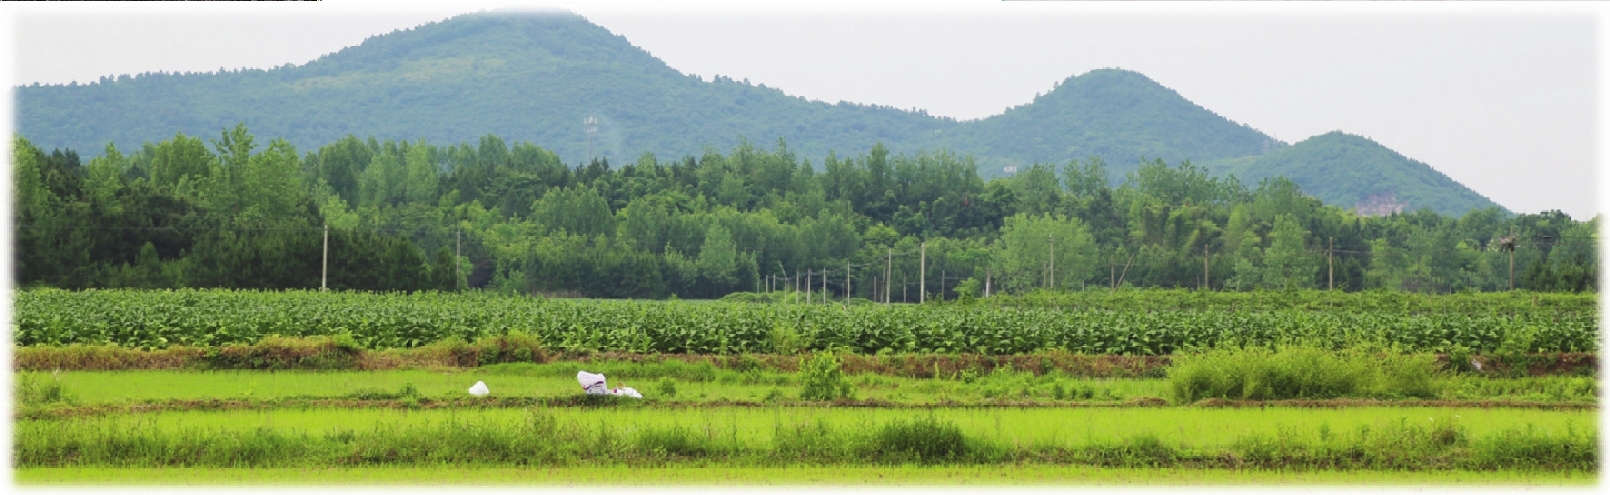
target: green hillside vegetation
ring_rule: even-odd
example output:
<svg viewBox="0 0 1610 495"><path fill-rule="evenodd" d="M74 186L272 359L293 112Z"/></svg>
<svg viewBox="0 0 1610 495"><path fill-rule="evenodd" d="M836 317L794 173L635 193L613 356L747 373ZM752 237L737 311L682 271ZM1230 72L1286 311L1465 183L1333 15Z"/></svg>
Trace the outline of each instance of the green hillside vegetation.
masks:
<svg viewBox="0 0 1610 495"><path fill-rule="evenodd" d="M379 36L300 66L190 74L153 73L107 77L88 85L33 85L15 88L18 132L47 149L102 150L108 143L126 149L171 138L175 132L200 137L239 123L307 151L349 135L440 143L473 142L486 135L539 144L575 167L597 158L616 164L637 160L644 152L677 159L738 146L745 138L759 142L786 139L791 155L820 166L831 152L850 153L880 145L896 155L944 151L974 158L981 177L992 178L1039 163L1061 164L1098 155L1108 164L1112 186L1147 160L1210 162L1243 161L1287 146L1263 133L1216 115L1139 73L1107 68L1068 78L1048 93L994 117L965 122L887 107L810 101L775 89L718 76L709 81L683 74L624 39L574 14L471 14ZM1368 142L1334 142L1330 160L1292 158L1277 153L1244 171L1243 180L1286 174L1327 203L1349 205L1385 186L1373 181L1427 175L1424 164L1377 158L1388 151ZM1443 177L1396 193L1414 208L1422 205L1453 215L1491 205L1474 193ZM1316 171L1359 167L1348 160L1366 160L1376 172L1352 174ZM596 119L589 134L584 120Z"/></svg>
<svg viewBox="0 0 1610 495"><path fill-rule="evenodd" d="M1065 163L1072 160L1101 155L1111 165L1116 180L1145 160L1160 159L1171 163L1186 160L1200 161L1256 155L1285 145L1247 126L1232 123L1138 73L1113 69L1102 69L1067 79L1050 92L1000 115L964 125L957 143L932 143L939 146L966 150L977 155L1005 161L1021 167L1038 162Z"/></svg>
<svg viewBox="0 0 1610 495"><path fill-rule="evenodd" d="M1402 212L1428 208L1439 213L1454 215L1477 209L1500 207L1489 199L1464 187L1426 164L1408 158L1369 139L1336 131L1307 139L1294 145L1262 156L1226 161L1217 169L1251 182L1274 177L1284 177L1296 183L1306 192L1331 204L1356 207L1360 212L1366 212L1372 199L1377 202L1375 214L1385 213L1381 208L1396 205Z"/></svg>
<svg viewBox="0 0 1610 495"><path fill-rule="evenodd" d="M472 14L368 39L364 43L298 66L201 74L144 74L80 86L30 86L17 88L18 131L44 144L77 149L100 149L110 142L125 148L170 137L174 131L203 136L241 122L307 150L350 134L449 142L472 141L488 133L537 142L572 160L587 162L589 146L582 120L597 118L591 155L619 163L648 151L673 156L700 155L708 145L726 150L742 136L769 140L785 136L802 153L820 160L829 150L863 150L883 141L894 147L919 135L955 126L955 121L883 107L815 102L785 95L780 91L719 76L708 82L681 74L624 39L575 15L504 15Z"/></svg>
<svg viewBox="0 0 1610 495"><path fill-rule="evenodd" d="M474 142L445 145L348 136L304 152L283 139L259 140L242 125L207 140L182 134L125 153L113 146L84 164L73 149L46 152L21 136L13 140L15 281L20 287L132 287L332 288L356 290L452 290L478 288L510 293L617 298L719 298L738 292L766 292L765 301L851 297L892 302L966 298L1041 290L1107 290L1114 287L1171 287L1234 290L1335 288L1339 290L1387 289L1426 292L1528 290L1578 292L1597 288L1596 219L1581 223L1557 211L1515 216L1493 207L1450 217L1428 210L1366 218L1313 198L1285 178L1265 179L1254 188L1187 162L1146 161L1114 188L1101 158L1030 166L1010 177L985 179L972 159L950 153L897 154L878 144L856 156L828 156L817 169L781 140L769 150L744 141L729 150L667 160L648 154L619 167L599 160L571 169L546 147L486 135Z"/></svg>

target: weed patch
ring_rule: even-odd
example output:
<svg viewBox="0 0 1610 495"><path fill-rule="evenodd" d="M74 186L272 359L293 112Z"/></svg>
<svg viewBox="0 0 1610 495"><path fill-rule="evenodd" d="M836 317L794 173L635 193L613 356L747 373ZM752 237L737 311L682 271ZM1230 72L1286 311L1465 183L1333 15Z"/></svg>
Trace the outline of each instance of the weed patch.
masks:
<svg viewBox="0 0 1610 495"><path fill-rule="evenodd" d="M1346 397L1401 398L1434 398L1439 391L1435 379L1440 373L1435 356L1427 354L1377 354L1351 350L1336 351L1304 346L1291 346L1274 350L1263 348L1217 349L1177 356L1167 372L1175 404L1185 404L1211 397L1246 400L1302 399L1324 399Z"/></svg>

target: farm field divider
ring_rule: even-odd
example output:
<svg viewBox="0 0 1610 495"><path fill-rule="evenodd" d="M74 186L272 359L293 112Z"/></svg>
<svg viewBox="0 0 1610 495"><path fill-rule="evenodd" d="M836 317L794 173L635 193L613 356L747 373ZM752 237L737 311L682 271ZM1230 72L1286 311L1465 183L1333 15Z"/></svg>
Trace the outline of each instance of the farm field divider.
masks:
<svg viewBox="0 0 1610 495"><path fill-rule="evenodd" d="M1059 306L1054 296L1018 299L1024 304L990 303L910 305L804 305L690 301L561 300L468 293L365 294L303 291L181 290L25 290L14 293L14 343L19 346L104 345L156 349L175 345L212 346L252 344L272 335L291 337L332 336L359 348L411 348L451 339L467 341L510 335L531 335L551 349L686 354L792 353L837 348L858 353L969 353L999 355L1055 350L1094 355L1165 355L1188 349L1241 345L1307 344L1338 348L1375 345L1413 352L1445 352L1460 347L1476 352L1596 352L1598 344L1598 312L1578 299L1550 297L1551 303L1511 294L1502 298L1485 295L1418 296L1399 307L1377 301L1396 296L1340 296L1333 301L1303 295L1317 302L1280 309L1264 302L1184 308L1160 302L1183 291L1155 291L1162 295L1130 295L1133 309L1117 309L1103 304ZM1484 313L1463 299L1490 303ZM1260 301L1249 296L1221 296L1229 300Z"/></svg>
<svg viewBox="0 0 1610 495"><path fill-rule="evenodd" d="M1476 470L1597 471L1598 436L1592 411L1435 410L1411 408L1289 409L1204 409L1152 408L1067 411L1043 409L935 409L923 411L830 408L668 409L647 407L622 409L528 409L404 411L377 409L321 409L160 413L147 417L107 417L20 421L14 428L14 467L329 467L490 466L566 467L604 464L621 466L996 465L1048 464L1073 466L1320 470Z"/></svg>

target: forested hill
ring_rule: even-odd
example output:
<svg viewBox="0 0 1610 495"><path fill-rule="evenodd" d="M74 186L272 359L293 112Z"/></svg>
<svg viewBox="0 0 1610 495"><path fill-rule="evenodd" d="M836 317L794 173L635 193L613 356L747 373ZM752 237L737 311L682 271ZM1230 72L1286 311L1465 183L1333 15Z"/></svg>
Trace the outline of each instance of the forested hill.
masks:
<svg viewBox="0 0 1610 495"><path fill-rule="evenodd" d="M1036 97L1032 103L1012 108L1000 115L963 125L958 139L939 144L973 153L987 165L993 162L1021 166L1040 161L1061 164L1100 155L1111 167L1116 179L1137 168L1140 161L1160 158L1171 163L1186 160L1201 161L1259 155L1286 145L1254 129L1232 122L1199 106L1141 74L1131 71L1102 69L1064 80L1050 93Z"/></svg>
<svg viewBox="0 0 1610 495"><path fill-rule="evenodd" d="M1279 176L1289 178L1306 192L1331 204L1353 208L1364 214L1379 215L1429 208L1443 214L1458 215L1471 210L1500 206L1488 198L1465 187L1428 165L1408 158L1369 139L1336 131L1307 139L1287 148L1221 168L1221 173L1232 173L1248 183Z"/></svg>
<svg viewBox="0 0 1610 495"><path fill-rule="evenodd" d="M110 77L89 85L16 87L17 131L39 146L99 154L109 142L126 151L179 135L212 136L241 122L260 135L282 137L304 152L351 135L446 144L472 142L488 134L541 146L575 167L599 157L616 164L634 162L646 152L666 159L704 155L709 149L729 150L744 138L767 147L785 138L789 153L820 166L829 152L856 153L880 143L893 154L945 150L972 157L986 179L1036 163L1062 164L1102 156L1114 185L1146 159L1227 163L1248 174L1283 175L1282 166L1335 167L1336 161L1281 158L1298 152L1258 157L1287 147L1269 136L1215 114L1139 73L1114 69L1097 70L1070 78L1031 102L986 119L965 122L887 107L811 101L773 89L720 77L710 81L682 74L627 40L572 14L472 14L375 37L304 65L202 74L150 74ZM1341 174L1345 184L1299 182L1328 204L1356 204L1353 192L1382 189L1369 178L1424 174L1405 160L1385 160L1380 174ZM1424 182L1423 190L1397 192L1413 208L1424 205L1454 215L1475 207L1431 198L1480 197L1450 180ZM1337 157L1372 156L1374 143L1340 142L1329 147ZM595 118L591 133L583 121Z"/></svg>
<svg viewBox="0 0 1610 495"><path fill-rule="evenodd" d="M434 143L472 142L488 134L539 144L574 164L589 162L589 141L583 119L596 117L596 131L591 137L593 155L615 163L631 162L647 151L671 158L702 154L707 146L729 150L741 136L766 145L784 137L801 157L818 162L831 149L843 153L864 150L879 142L903 152L912 138L958 125L953 121L890 108L807 101L773 89L719 77L710 82L681 74L623 38L570 14L516 15L472 14L371 38L362 43L301 66L207 74L149 74L77 86L32 86L17 88L18 132L43 146L99 151L111 141L124 150L173 137L176 132L205 137L241 122L257 132L286 139L304 151L352 134L390 139L426 139Z"/></svg>

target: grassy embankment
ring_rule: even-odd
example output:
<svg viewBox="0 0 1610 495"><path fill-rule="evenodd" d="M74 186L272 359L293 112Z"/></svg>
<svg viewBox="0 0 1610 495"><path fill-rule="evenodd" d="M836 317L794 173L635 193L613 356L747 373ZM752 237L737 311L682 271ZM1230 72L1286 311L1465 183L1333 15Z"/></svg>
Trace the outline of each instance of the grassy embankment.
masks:
<svg viewBox="0 0 1610 495"><path fill-rule="evenodd" d="M1412 485L1490 487L1521 486L1594 486L1598 473L1582 471L1559 472L1523 470L1475 471L1308 471L1251 469L1117 468L1078 466L1015 465L1006 470L998 466L909 466L863 467L852 466L765 468L731 467L632 467L629 472L620 467L523 468L503 467L351 468L23 468L13 470L14 480L21 485L292 485L317 486L368 485L695 485L817 485L840 486L913 485L1091 485L1114 486L1219 485L1310 485L1314 486L1367 485L1407 486Z"/></svg>
<svg viewBox="0 0 1610 495"><path fill-rule="evenodd" d="M650 404L695 407L703 405L744 404L757 406L813 404L800 398L797 374L719 369L709 365L624 363L616 362L498 365L476 369L361 371L76 371L56 373L23 372L15 376L25 391L16 402L20 418L128 412L129 405L142 410L261 408L348 405L358 407L510 407L571 404L579 397L573 370L604 371L613 386L632 386L647 395ZM1175 404L1234 405L1244 398L1259 404L1296 405L1269 390L1246 391L1203 376L1203 371L1192 367L1169 379L1094 379L1069 376L1059 372L1042 375L1004 369L959 379L924 379L865 374L846 377L855 393L851 404L889 407L963 405L1070 407ZM1309 393L1302 398L1314 405L1402 404L1485 405L1597 408L1597 383L1587 377L1480 378L1447 374L1423 382L1413 381L1406 385L1425 395L1419 398L1390 389L1358 387L1330 394ZM471 399L464 390L477 381L485 381L493 392L488 400ZM1180 384L1201 378L1219 391L1196 390ZM1209 395L1232 401L1201 401ZM1193 395L1181 397L1182 388Z"/></svg>
<svg viewBox="0 0 1610 495"><path fill-rule="evenodd" d="M295 409L218 412L196 411L57 420L23 420L14 425L14 467L240 467L603 466L770 467L801 465L899 465L911 463L949 465L1047 464L1082 466L1326 470L1344 469L1597 471L1597 412L1451 408L1239 409L1165 408L1078 409L952 408L911 411L874 408L675 408L635 407L438 410L376 409Z"/></svg>

